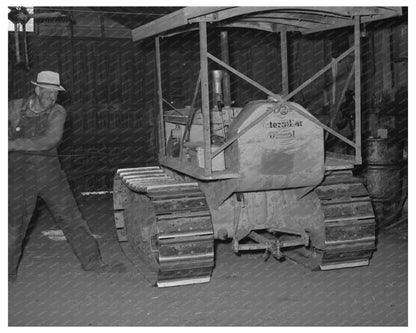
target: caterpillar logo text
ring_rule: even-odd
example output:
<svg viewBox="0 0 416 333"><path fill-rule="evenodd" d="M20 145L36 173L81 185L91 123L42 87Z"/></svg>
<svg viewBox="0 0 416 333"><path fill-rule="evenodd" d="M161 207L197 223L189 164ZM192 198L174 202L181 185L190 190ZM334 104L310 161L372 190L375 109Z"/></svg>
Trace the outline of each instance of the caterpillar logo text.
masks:
<svg viewBox="0 0 416 333"><path fill-rule="evenodd" d="M303 125L303 121L299 120L295 120L289 119L290 120L274 121L269 121L265 123L265 128L283 128L298 127L302 127Z"/></svg>

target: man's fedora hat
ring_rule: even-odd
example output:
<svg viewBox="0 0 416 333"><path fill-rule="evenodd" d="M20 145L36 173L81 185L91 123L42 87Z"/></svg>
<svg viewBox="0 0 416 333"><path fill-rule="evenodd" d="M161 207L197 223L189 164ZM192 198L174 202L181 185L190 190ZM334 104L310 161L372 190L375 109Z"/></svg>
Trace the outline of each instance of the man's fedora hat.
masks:
<svg viewBox="0 0 416 333"><path fill-rule="evenodd" d="M60 78L58 73L50 71L43 71L38 73L36 82L32 81L30 82L33 84L42 88L53 90L64 91L66 90L60 85Z"/></svg>

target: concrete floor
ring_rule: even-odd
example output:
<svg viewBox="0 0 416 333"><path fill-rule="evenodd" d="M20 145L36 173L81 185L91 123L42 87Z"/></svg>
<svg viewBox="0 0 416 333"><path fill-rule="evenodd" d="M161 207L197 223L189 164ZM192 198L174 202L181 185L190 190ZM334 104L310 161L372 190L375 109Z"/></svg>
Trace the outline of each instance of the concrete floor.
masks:
<svg viewBox="0 0 416 333"><path fill-rule="evenodd" d="M47 211L42 210L37 214L36 223L28 239L20 267L18 279L14 284L9 284L9 326L233 326L408 326L408 250L406 226L379 233L378 246L369 267L322 272L311 272L306 268L288 260L279 262L272 258L265 262L259 253L234 256L230 243L216 244L216 263L211 282L206 284L159 289L151 286L144 277L125 257L116 239L113 225L111 195L84 197L80 206L100 244L104 259L109 262L125 262L129 272L118 274L99 274L83 271L65 240L60 237L52 220Z"/></svg>

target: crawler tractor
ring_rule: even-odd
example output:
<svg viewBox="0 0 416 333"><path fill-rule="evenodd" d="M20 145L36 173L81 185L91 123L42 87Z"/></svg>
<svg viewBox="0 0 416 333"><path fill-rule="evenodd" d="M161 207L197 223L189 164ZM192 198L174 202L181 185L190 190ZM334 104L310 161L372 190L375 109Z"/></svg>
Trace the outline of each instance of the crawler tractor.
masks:
<svg viewBox="0 0 416 333"><path fill-rule="evenodd" d="M206 21L225 27L221 18L229 24L237 24L241 15L262 18L257 14L266 10L269 18L286 7L254 8L187 7L164 18L163 24L157 20L133 31L133 39L137 40L156 35L157 75L159 79L159 165L118 170L114 180L114 198L115 222L120 242L127 242L131 251L154 273L154 284L163 287L209 282L215 261L214 241L230 239L234 253L261 250L278 259L289 257L313 269L327 270L368 265L375 247L375 222L371 201L362 180L353 175L354 166L361 163L359 42L360 20L376 19L381 11L349 7L355 38L354 46L335 60L335 64L354 52L355 58L356 133L353 142L321 122L302 106L288 100L314 79L309 80L291 93L287 91L287 64L284 60L286 37L282 35L282 93L275 94L230 66L226 56L220 60L207 51ZM159 35L182 27L183 23L198 23L200 38L200 73L191 105L180 109L165 111L163 107L160 61ZM236 75L265 92L265 99L251 101L243 107L233 107L230 102L229 73ZM335 136L355 148L356 156L340 157L325 151L325 134ZM300 18L313 15L319 17L330 11L339 15L340 7L329 7L325 11L318 9L299 10ZM208 59L224 69L208 72ZM227 34L221 31L221 47L227 44ZM385 10L382 15L397 15L397 9ZM194 106L200 87L201 107ZM333 68L331 63L319 73ZM296 10L292 9L290 15L295 15ZM280 34L288 32L286 27Z"/></svg>

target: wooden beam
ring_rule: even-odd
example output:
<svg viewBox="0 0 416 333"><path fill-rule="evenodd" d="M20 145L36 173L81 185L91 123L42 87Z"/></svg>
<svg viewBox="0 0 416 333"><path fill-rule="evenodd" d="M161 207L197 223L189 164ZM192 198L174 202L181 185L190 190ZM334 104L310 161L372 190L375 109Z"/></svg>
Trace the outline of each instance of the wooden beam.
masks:
<svg viewBox="0 0 416 333"><path fill-rule="evenodd" d="M384 28L380 30L381 36L381 51L382 49L381 61L382 79L383 92L388 92L386 93L392 94L393 90L393 78L391 66L392 59L391 48L391 36L392 30L389 26Z"/></svg>
<svg viewBox="0 0 416 333"><path fill-rule="evenodd" d="M355 58L354 62L355 74L355 126L356 160L356 164L362 164L361 137L361 45L360 40L361 36L360 27L360 17L356 16L354 19L354 52Z"/></svg>
<svg viewBox="0 0 416 333"><path fill-rule="evenodd" d="M243 6L245 7L239 7L229 8L225 10L222 10L217 13L217 21L227 20L234 17L244 15L261 12L275 10L280 10L284 7L249 7Z"/></svg>
<svg viewBox="0 0 416 333"><path fill-rule="evenodd" d="M278 18L266 17L268 18L258 17L249 17L240 20L238 21L245 22L253 22L275 24L286 26L289 28L292 27L298 29L305 29L305 30L325 28L330 26L325 24L319 23L314 23L305 21L297 20L293 20Z"/></svg>
<svg viewBox="0 0 416 333"><path fill-rule="evenodd" d="M337 28L350 25L353 25L353 21L349 20L338 25L331 21L326 25L322 27L316 26L322 23L322 20L316 20L321 23L310 24L307 19L301 20L306 15L312 15L319 16L324 19L330 17L333 19L351 18L356 15L363 15L362 22L368 22L385 18L402 15L401 7L186 7L148 23L132 30L132 38L134 42L148 37L162 34L187 25L193 22L205 21L216 22L220 22L224 20L231 20L230 23L238 22L238 17L242 16L247 17L254 12L254 21L260 24L262 19L255 17L259 12L272 11L279 14L279 18L287 16L293 19L281 21L286 25L295 25L307 28L310 32L314 32ZM263 30L267 25L259 25L257 29ZM298 23L293 23L294 19L298 15ZM233 17L237 20L232 22Z"/></svg>
<svg viewBox="0 0 416 333"><path fill-rule="evenodd" d="M271 12L266 13L262 13L258 14L250 15L251 18L259 18L260 22L264 18L268 18L290 20L303 21L311 23L327 25L339 24L342 21L351 22L351 19L348 17L343 17L339 15L329 15L326 12L324 16L320 13L310 12L298 12L294 13L290 12Z"/></svg>
<svg viewBox="0 0 416 333"><path fill-rule="evenodd" d="M286 96L289 92L289 84L288 63L288 59L287 50L288 46L287 39L287 32L283 30L280 34L281 48L281 59L282 81L282 94Z"/></svg>
<svg viewBox="0 0 416 333"><path fill-rule="evenodd" d="M207 52L208 59L209 58L220 65L238 76L275 99L284 104L289 98L293 96L293 92L283 97L279 95L274 93L230 66L226 64L219 59ZM321 122L317 119L295 105L291 104L288 107L294 110L318 126L319 126L348 144L353 147L355 147L355 143L332 129ZM253 121L243 129L236 135L227 139L227 141L215 151L212 155L213 158L230 145L241 136L271 113L273 110L272 108L263 114L259 117ZM319 76L314 75L315 79ZM347 50L345 53L349 54ZM337 60L338 59L343 56L341 55ZM319 75L321 75L325 72L323 72Z"/></svg>
<svg viewBox="0 0 416 333"><path fill-rule="evenodd" d="M224 23L218 20L217 27L244 28L279 33L283 31L291 32L296 31L300 32L305 35L331 30L353 26L354 22L350 17L341 17L336 15L332 16L330 14L321 19L322 23L326 21L326 24L311 26L309 28L292 25L281 24L274 22L267 22L259 20L251 20L249 21L242 19L235 21ZM361 23L368 23L401 15L401 9L395 12L391 11L389 15L363 16L361 18ZM162 35L165 37L169 37L186 32L194 31L198 29L197 27L192 27L186 28L185 29ZM279 14L287 16L289 14L285 12ZM305 15L297 13L292 15Z"/></svg>
<svg viewBox="0 0 416 333"><path fill-rule="evenodd" d="M133 41L137 41L152 36L158 35L165 32L188 24L190 19L201 16L220 11L230 7L186 7L179 10L164 16L132 30L132 37Z"/></svg>
<svg viewBox="0 0 416 333"><path fill-rule="evenodd" d="M400 12L401 14L401 7L384 7L368 6L364 7L342 6L313 6L311 7L281 7L286 11L290 11L294 12L299 11L301 12L310 11L323 15L328 14L337 14L341 16L348 16L375 15L392 15L396 16Z"/></svg>
<svg viewBox="0 0 416 333"><path fill-rule="evenodd" d="M338 61L337 63L333 57L331 62L332 66L331 65L332 83L332 104L335 105L336 101L336 89L337 85L338 67Z"/></svg>
<svg viewBox="0 0 416 333"><path fill-rule="evenodd" d="M192 125L194 117L196 111L195 104L198 93L200 88L201 78L201 71L199 71L198 76L197 82L195 88L193 98L191 104L191 108L190 112L188 116L186 127L185 126L182 142L182 144L187 141L189 140L190 133L190 129Z"/></svg>
<svg viewBox="0 0 416 333"><path fill-rule="evenodd" d="M350 84L350 83L355 71L354 68L354 64L353 64L350 71L338 101L334 111L330 118L330 127L332 128L337 115L340 109L341 104L343 100L344 95ZM325 139L327 139L328 135L328 133L326 133Z"/></svg>
<svg viewBox="0 0 416 333"><path fill-rule="evenodd" d="M209 98L209 80L208 75L207 42L207 35L206 22L199 22L200 48L200 62L201 84L201 100L202 104L203 126L204 150L204 168L205 176L212 176L211 143L210 113Z"/></svg>
<svg viewBox="0 0 416 333"><path fill-rule="evenodd" d="M157 90L159 110L159 154L163 156L166 155L166 151L165 130L164 122L163 107L163 101L162 86L161 71L160 48L160 42L158 36L155 39L155 48L156 62L157 80L157 84L158 90Z"/></svg>
<svg viewBox="0 0 416 333"><path fill-rule="evenodd" d="M402 13L401 9L399 9L395 11L391 11L387 14L371 16L361 16L361 23L368 23L385 19L402 15ZM352 19L344 23L334 24L319 28L307 30L302 33L304 34L310 34L320 32L342 28L350 26L354 24Z"/></svg>
<svg viewBox="0 0 416 333"><path fill-rule="evenodd" d="M354 51L354 47L352 47L346 51L337 58L323 68L302 84L290 93L288 98L291 98L303 89L310 84L320 76L323 74L333 66L334 62L337 63L344 59L346 57L351 53Z"/></svg>
<svg viewBox="0 0 416 333"><path fill-rule="evenodd" d="M227 139L227 141L222 145L212 154L212 158L215 157L248 131L263 120L270 114L275 110L271 108L254 120L248 125L235 135ZM314 117L304 111L291 103L288 107L294 110L318 126L322 128L346 143L351 146L355 148L355 143L335 131L322 123ZM277 95L272 95L272 97L277 97ZM285 104L285 101L282 103Z"/></svg>
<svg viewBox="0 0 416 333"><path fill-rule="evenodd" d="M132 41L138 41L144 39L151 36L157 35L161 33L187 24L185 16L185 10L181 9L172 13L150 22L144 25L138 27L132 30Z"/></svg>
<svg viewBox="0 0 416 333"><path fill-rule="evenodd" d="M251 79L237 70L230 66L214 56L208 52L207 56L212 60L228 70L238 76L244 80L257 88L262 91L271 96L275 96L275 94L255 81ZM277 98L281 101L283 101L283 99L279 94Z"/></svg>
<svg viewBox="0 0 416 333"><path fill-rule="evenodd" d="M220 27L241 28L253 29L258 30L271 32L278 33L282 31L299 31L303 32L305 29L292 26L287 26L280 24L275 23L257 22L251 22L240 21L231 23L223 24L219 24Z"/></svg>
<svg viewBox="0 0 416 333"><path fill-rule="evenodd" d="M319 7L299 7L282 6L278 7L242 7L226 8L218 11L216 15L218 21L224 20L243 15L247 16L250 14L255 14L252 16L260 16L259 12L274 12L265 14L271 16L275 13L285 16L286 14L290 14L294 17L299 14L312 15L319 15L323 17L330 17L328 16L337 17L351 17L355 15L401 15L401 7L377 7L373 6L369 7L343 7L339 6ZM301 15L298 19L302 19Z"/></svg>

